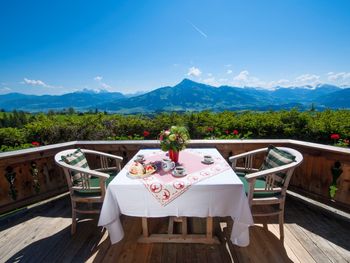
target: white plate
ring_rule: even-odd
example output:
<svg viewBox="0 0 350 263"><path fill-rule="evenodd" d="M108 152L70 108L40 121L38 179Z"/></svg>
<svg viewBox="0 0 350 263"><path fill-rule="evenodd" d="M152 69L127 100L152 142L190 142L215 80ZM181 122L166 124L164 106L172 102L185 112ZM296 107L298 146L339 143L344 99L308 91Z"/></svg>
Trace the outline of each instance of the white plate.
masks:
<svg viewBox="0 0 350 263"><path fill-rule="evenodd" d="M180 178L180 177L184 177L188 174L187 173L181 174L183 175L177 174L176 174L174 170L171 172L172 176Z"/></svg>
<svg viewBox="0 0 350 263"><path fill-rule="evenodd" d="M126 177L127 177L131 179L142 179L150 176L154 174L153 173L145 174L136 176L128 172L126 173Z"/></svg>

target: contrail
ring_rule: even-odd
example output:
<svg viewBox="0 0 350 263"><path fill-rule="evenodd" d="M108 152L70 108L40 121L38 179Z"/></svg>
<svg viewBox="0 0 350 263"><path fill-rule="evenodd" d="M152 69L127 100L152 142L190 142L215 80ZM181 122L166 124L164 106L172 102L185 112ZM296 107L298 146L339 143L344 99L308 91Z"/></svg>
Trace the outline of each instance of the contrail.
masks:
<svg viewBox="0 0 350 263"><path fill-rule="evenodd" d="M204 37L207 38L208 37L207 34L206 34L191 22L189 21L187 22L199 33Z"/></svg>

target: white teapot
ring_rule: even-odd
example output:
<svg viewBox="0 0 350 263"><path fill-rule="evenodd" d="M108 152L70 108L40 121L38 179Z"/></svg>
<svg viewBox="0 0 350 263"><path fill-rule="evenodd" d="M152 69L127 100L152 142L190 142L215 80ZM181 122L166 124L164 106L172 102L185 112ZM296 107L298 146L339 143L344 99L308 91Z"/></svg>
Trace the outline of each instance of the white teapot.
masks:
<svg viewBox="0 0 350 263"><path fill-rule="evenodd" d="M175 162L172 161L168 158L164 158L161 163L162 165L162 167L163 171L167 172L175 168Z"/></svg>

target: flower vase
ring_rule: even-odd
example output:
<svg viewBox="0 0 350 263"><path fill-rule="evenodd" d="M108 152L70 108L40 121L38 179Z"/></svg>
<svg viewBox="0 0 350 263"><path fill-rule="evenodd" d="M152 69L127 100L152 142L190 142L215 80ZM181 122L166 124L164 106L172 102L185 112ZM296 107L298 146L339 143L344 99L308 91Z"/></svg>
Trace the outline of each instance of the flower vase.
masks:
<svg viewBox="0 0 350 263"><path fill-rule="evenodd" d="M179 151L169 150L169 157L172 161L176 163L177 161L178 163L179 157Z"/></svg>

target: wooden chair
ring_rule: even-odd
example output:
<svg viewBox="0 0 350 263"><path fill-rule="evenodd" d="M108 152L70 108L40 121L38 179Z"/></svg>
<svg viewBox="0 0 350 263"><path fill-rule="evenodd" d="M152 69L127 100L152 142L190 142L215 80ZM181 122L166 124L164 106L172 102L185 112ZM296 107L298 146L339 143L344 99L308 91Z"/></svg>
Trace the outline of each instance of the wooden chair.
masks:
<svg viewBox="0 0 350 263"><path fill-rule="evenodd" d="M75 153L78 149L70 149L57 153L55 156L55 161L58 166L62 167L66 177L71 199L72 209L72 225L71 230L72 236L76 231L77 213L89 214L100 213L100 209L93 208L93 204L99 203L103 203L104 198L106 191L106 187L111 180L116 176L117 172L121 170L121 163L123 158L118 156L86 149L79 150L85 155L88 154L94 155L99 157L101 168L93 170L88 168L83 168L76 165L70 165L63 160L66 156L70 156ZM78 185L74 182L73 178L74 174L79 174L81 179ZM87 203L88 205L87 209L82 209L77 206L78 203ZM114 162L114 166L110 166L110 161Z"/></svg>
<svg viewBox="0 0 350 263"><path fill-rule="evenodd" d="M268 152L269 148L266 148L255 150L230 157L228 161L232 162L232 167L243 183L248 197L250 207L251 207L253 216L264 216L279 215L280 240L284 240L284 231L283 227L284 219L284 211L286 192L292 175L296 167L300 165L303 159L302 154L294 149L282 147L277 147L277 149L289 153L296 158L293 162L276 167L264 170L253 168L254 162L254 157L259 154ZM269 206L270 210L263 210L255 212L254 208L264 208L259 206ZM237 167L237 162L239 159L243 159L244 167ZM281 181L281 174L283 178Z"/></svg>

